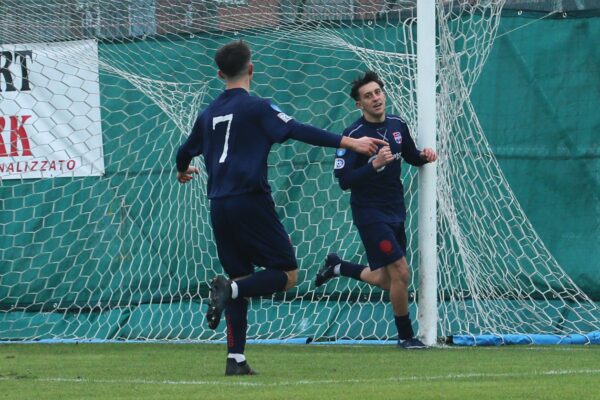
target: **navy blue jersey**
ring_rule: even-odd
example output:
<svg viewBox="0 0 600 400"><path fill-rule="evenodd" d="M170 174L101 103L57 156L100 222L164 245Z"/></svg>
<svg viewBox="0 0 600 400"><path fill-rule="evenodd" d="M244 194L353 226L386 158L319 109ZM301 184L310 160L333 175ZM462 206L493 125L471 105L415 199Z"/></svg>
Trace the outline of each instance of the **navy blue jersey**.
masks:
<svg viewBox="0 0 600 400"><path fill-rule="evenodd" d="M340 146L341 136L296 122L268 100L250 95L244 88L227 89L220 95L198 116L188 139L179 149L177 155L177 171L185 171L193 157L203 154L208 175L207 193L209 198L218 198L249 193L270 193L271 189L268 183L267 160L270 149L274 143L280 143L289 138L295 138L309 143L332 147Z"/></svg>
<svg viewBox="0 0 600 400"><path fill-rule="evenodd" d="M355 226L361 226L380 222L393 223L399 223L404 222L406 215L403 187L401 180L401 157L411 165L420 166L427 162L420 157L420 151L416 147L405 122L397 116L388 115L383 123L371 123L361 117L345 130L343 135L358 138L365 136L386 140L389 144L391 151L395 156L395 160L377 171L373 167L371 163L375 156L370 157L351 151L343 149L337 149L334 167L334 172L342 190L351 189L351 204Z"/></svg>

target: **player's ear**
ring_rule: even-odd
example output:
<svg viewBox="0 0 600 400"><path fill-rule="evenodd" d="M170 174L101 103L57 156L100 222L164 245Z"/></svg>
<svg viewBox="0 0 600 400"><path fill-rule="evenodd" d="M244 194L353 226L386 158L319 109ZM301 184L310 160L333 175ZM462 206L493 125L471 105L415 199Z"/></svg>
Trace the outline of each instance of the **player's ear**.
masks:
<svg viewBox="0 0 600 400"><path fill-rule="evenodd" d="M218 73L219 78L224 79L225 79L225 76L221 70L219 70Z"/></svg>
<svg viewBox="0 0 600 400"><path fill-rule="evenodd" d="M249 63L248 66L248 75L251 76L253 75L254 68L253 63Z"/></svg>
<svg viewBox="0 0 600 400"><path fill-rule="evenodd" d="M360 101L356 101L356 103L355 103L357 108L362 110L363 108L363 107Z"/></svg>

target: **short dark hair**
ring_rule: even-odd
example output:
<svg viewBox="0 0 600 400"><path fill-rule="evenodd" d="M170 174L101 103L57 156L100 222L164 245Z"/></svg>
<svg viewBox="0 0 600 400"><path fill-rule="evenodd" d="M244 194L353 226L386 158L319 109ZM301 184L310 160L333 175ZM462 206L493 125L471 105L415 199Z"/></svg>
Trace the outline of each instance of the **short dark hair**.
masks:
<svg viewBox="0 0 600 400"><path fill-rule="evenodd" d="M359 89L363 86L371 82L375 82L379 84L380 88L383 89L385 84L381 81L376 72L372 71L366 71L363 75L354 80L351 87L350 95L355 101L359 101Z"/></svg>
<svg viewBox="0 0 600 400"><path fill-rule="evenodd" d="M229 43L223 46L216 52L214 60L219 69L226 77L231 78L238 76L243 71L250 61L251 53L250 47L242 40Z"/></svg>

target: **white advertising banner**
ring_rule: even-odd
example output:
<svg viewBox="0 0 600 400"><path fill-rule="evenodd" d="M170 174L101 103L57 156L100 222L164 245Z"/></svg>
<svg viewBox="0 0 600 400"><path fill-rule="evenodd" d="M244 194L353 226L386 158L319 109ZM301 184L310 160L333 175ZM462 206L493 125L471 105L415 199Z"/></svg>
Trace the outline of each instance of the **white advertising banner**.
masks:
<svg viewBox="0 0 600 400"><path fill-rule="evenodd" d="M0 45L0 180L9 179L95 176L104 175L103 147L101 124L97 42L92 40L38 44Z"/></svg>

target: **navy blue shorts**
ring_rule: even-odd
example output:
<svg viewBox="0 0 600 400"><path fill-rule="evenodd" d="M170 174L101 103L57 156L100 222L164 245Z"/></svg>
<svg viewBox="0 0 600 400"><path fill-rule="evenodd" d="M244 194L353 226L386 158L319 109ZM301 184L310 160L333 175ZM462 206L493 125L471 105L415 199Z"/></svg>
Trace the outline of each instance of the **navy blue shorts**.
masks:
<svg viewBox="0 0 600 400"><path fill-rule="evenodd" d="M275 207L271 194L246 194L224 198L212 199L210 206L211 220L218 253L219 259L226 273L233 279L254 273L254 266L289 271L298 268L294 250L289 237L275 211Z"/></svg>
<svg viewBox="0 0 600 400"><path fill-rule="evenodd" d="M373 270L392 264L406 255L406 235L403 223L375 223L357 227L364 246L366 251L369 267Z"/></svg>

